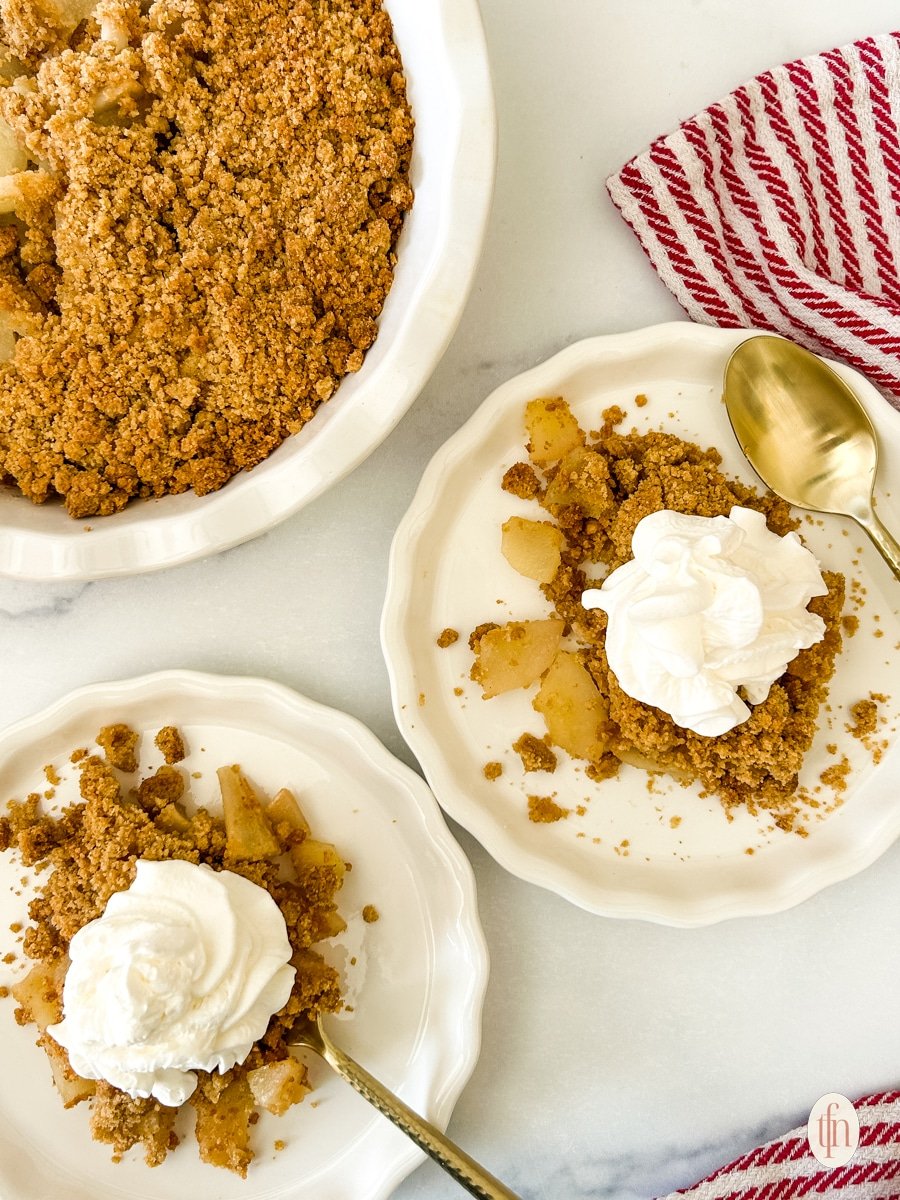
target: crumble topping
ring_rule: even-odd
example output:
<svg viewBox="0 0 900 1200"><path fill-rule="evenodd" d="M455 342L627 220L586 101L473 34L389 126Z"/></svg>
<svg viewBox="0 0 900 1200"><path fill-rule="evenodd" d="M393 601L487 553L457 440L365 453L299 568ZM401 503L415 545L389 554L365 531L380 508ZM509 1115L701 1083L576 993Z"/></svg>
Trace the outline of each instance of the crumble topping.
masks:
<svg viewBox="0 0 900 1200"><path fill-rule="evenodd" d="M4 179L16 221L0 228L0 358L11 359L0 367L0 477L37 503L59 495L73 518L116 512L133 497L216 490L239 471L252 468L310 419L346 374L360 369L391 283L400 228L413 199L409 179L413 125L401 62L381 0L150 0L105 0L74 27L62 28L36 0L10 0L1 7L0 34L27 73L0 81L0 115L31 165Z"/></svg>
<svg viewBox="0 0 900 1200"><path fill-rule="evenodd" d="M616 432L626 414L616 405L603 411L603 427L587 438L562 400L530 401L524 414L533 461L508 469L501 486L517 495L536 499L541 507L534 520L517 519L515 542L503 543L503 554L515 569L538 583L557 620L511 622L492 637L493 622L477 627L468 640L474 656L471 678L484 686L485 699L513 687L540 684L532 706L545 717L549 742L586 763L586 774L598 782L617 773L622 762L671 774L680 781L696 780L728 810L737 805L766 810L780 829L802 831L799 819L805 797L797 789L801 761L812 742L840 646L844 577L834 572L822 572L829 594L812 599L808 609L822 617L826 628L824 639L796 655L763 702L752 706L750 718L722 736L703 737L677 725L667 713L627 696L609 666L605 651L606 613L584 608L581 601L590 568L608 573L630 560L633 532L643 517L663 509L705 517L726 516L735 505L760 511L771 531L781 537L800 526L786 502L722 474L720 453L663 432ZM559 551L547 555L547 513L563 537ZM536 481L522 491L509 486L511 478ZM530 797L529 817L546 810ZM560 627L574 641L560 645Z"/></svg>

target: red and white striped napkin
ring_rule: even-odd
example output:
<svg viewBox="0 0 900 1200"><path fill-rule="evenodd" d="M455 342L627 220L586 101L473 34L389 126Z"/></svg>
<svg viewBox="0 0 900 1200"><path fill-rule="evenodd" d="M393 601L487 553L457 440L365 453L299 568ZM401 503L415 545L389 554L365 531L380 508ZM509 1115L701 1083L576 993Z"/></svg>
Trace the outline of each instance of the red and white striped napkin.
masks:
<svg viewBox="0 0 900 1200"><path fill-rule="evenodd" d="M665 1200L790 1200L837 1197L841 1200L897 1200L900 1195L900 1091L871 1095L855 1102L854 1106L859 1120L859 1145L846 1165L831 1167L821 1165L812 1153L805 1125L761 1146L724 1167L693 1187L670 1194Z"/></svg>
<svg viewBox="0 0 900 1200"><path fill-rule="evenodd" d="M607 181L608 193L636 233L661 278L693 319L706 324L766 328L861 370L900 408L900 32L876 36L766 71L659 139Z"/></svg>

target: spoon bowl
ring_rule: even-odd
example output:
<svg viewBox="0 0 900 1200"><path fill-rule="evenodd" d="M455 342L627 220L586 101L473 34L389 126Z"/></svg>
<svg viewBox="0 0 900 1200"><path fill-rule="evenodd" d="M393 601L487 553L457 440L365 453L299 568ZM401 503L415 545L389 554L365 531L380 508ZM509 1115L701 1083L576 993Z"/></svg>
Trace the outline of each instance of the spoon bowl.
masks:
<svg viewBox="0 0 900 1200"><path fill-rule="evenodd" d="M851 388L822 359L784 338L759 334L744 341L733 351L725 370L724 401L738 443L754 470L772 491L797 507L851 517L866 531L896 577L900 580L900 545L878 520L873 507L873 492L878 462L878 439L866 412Z"/></svg>

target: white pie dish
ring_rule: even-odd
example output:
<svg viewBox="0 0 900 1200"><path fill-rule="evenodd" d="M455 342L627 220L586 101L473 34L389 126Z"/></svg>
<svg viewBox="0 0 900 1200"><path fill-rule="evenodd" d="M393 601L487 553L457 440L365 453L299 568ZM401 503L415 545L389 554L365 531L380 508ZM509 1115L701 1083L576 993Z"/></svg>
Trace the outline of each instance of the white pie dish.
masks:
<svg viewBox="0 0 900 1200"><path fill-rule="evenodd" d="M385 0L404 64L416 127L411 177L417 198L401 232L395 278L379 323L379 334L359 373L348 377L310 423L252 471L239 474L221 490L200 498L192 493L134 502L111 517L73 520L57 501L36 506L11 488L0 488L0 576L33 580L93 579L145 572L189 561L240 543L267 530L308 503L362 462L385 438L415 400L450 341L471 286L487 222L495 168L495 118L487 55L477 0Z"/></svg>
<svg viewBox="0 0 900 1200"><path fill-rule="evenodd" d="M466 637L480 622L543 617L551 611L537 585L516 574L500 554L500 524L513 514L540 518L541 510L500 490L503 470L525 457L522 415L526 401L540 395L564 395L587 430L600 427L602 409L617 403L629 412L625 427L661 428L721 450L725 472L759 486L733 438L720 394L727 355L750 332L718 330L682 322L580 342L499 388L435 455L394 538L382 627L396 719L442 806L507 869L594 912L688 926L781 910L870 864L900 833L894 782L900 769L900 703L893 660L900 637L900 588L863 533L841 518L811 518L802 525L803 535L824 565L858 578L868 592L856 636L847 639L830 690L830 704L800 780L817 787L819 774L836 760L826 747L835 743L854 765L842 806L811 826L808 838L770 830L743 809L729 823L718 802L658 776L651 786L648 774L627 766L616 779L595 784L567 757L553 774L525 773L510 744L525 730L540 736L545 729L530 703L534 690L511 692L485 703L468 675L472 660ZM889 527L900 528L900 415L857 373L838 368L858 392L882 438L879 514ZM871 692L886 694L884 736L895 741L877 765L861 743L846 732L850 705ZM535 825L526 817L526 795L551 793L573 813L555 824ZM460 633L457 643L440 650L434 641L446 626ZM502 763L502 777L488 782L482 770L488 760ZM639 392L650 397L645 408L632 403Z"/></svg>
<svg viewBox="0 0 900 1200"><path fill-rule="evenodd" d="M123 719L142 732L142 767L162 760L153 747L154 730L169 722L182 728L190 754L182 766L203 776L190 781L194 799L213 808L217 802L215 767L236 760L267 791L291 782L315 830L334 842L353 866L337 899L349 929L322 949L341 973L350 1010L330 1020L333 1039L411 1105L443 1127L474 1066L480 1046L480 1015L488 967L470 866L448 831L434 799L420 778L397 760L357 721L266 680L168 672L81 689L0 735L0 796L6 799L46 785L41 768L51 762L64 777L56 800L77 797L77 773L67 762L74 747L91 745L102 724ZM0 1085L0 1194L7 1200L35 1200L54 1193L75 1200L107 1200L124 1196L171 1200L189 1195L296 1200L383 1200L424 1155L320 1062L308 1059L315 1089L303 1104L277 1119L264 1114L252 1134L257 1153L246 1180L200 1163L191 1134L158 1168L148 1169L138 1148L113 1165L109 1147L90 1141L86 1105L65 1111L51 1082L44 1052L34 1046L34 1027L20 1028L13 1021L11 1000L0 1001L0 1039L4 1069ZM27 892L17 896L23 869L9 854L0 856L0 929L22 919ZM0 964L0 983L9 985L28 963ZM367 924L360 913L365 904L375 905L379 920ZM276 1138L288 1143L278 1154L271 1149Z"/></svg>

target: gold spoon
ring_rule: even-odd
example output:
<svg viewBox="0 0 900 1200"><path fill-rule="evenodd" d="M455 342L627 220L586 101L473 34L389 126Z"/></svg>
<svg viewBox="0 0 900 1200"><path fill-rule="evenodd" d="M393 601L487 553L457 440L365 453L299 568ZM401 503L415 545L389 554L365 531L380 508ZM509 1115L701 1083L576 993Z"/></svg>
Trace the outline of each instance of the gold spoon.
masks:
<svg viewBox="0 0 900 1200"><path fill-rule="evenodd" d="M759 334L741 343L733 352L725 369L724 400L734 433L748 461L766 485L796 507L851 517L864 529L896 577L900 580L900 545L874 514L872 497L878 458L878 445L874 429L858 398L844 381L816 355L783 338Z"/></svg>
<svg viewBox="0 0 900 1200"><path fill-rule="evenodd" d="M519 1198L433 1125L416 1113L354 1060L332 1042L319 1020L293 1032L291 1045L309 1048L316 1053L361 1095L391 1121L470 1193L482 1200L519 1200Z"/></svg>

